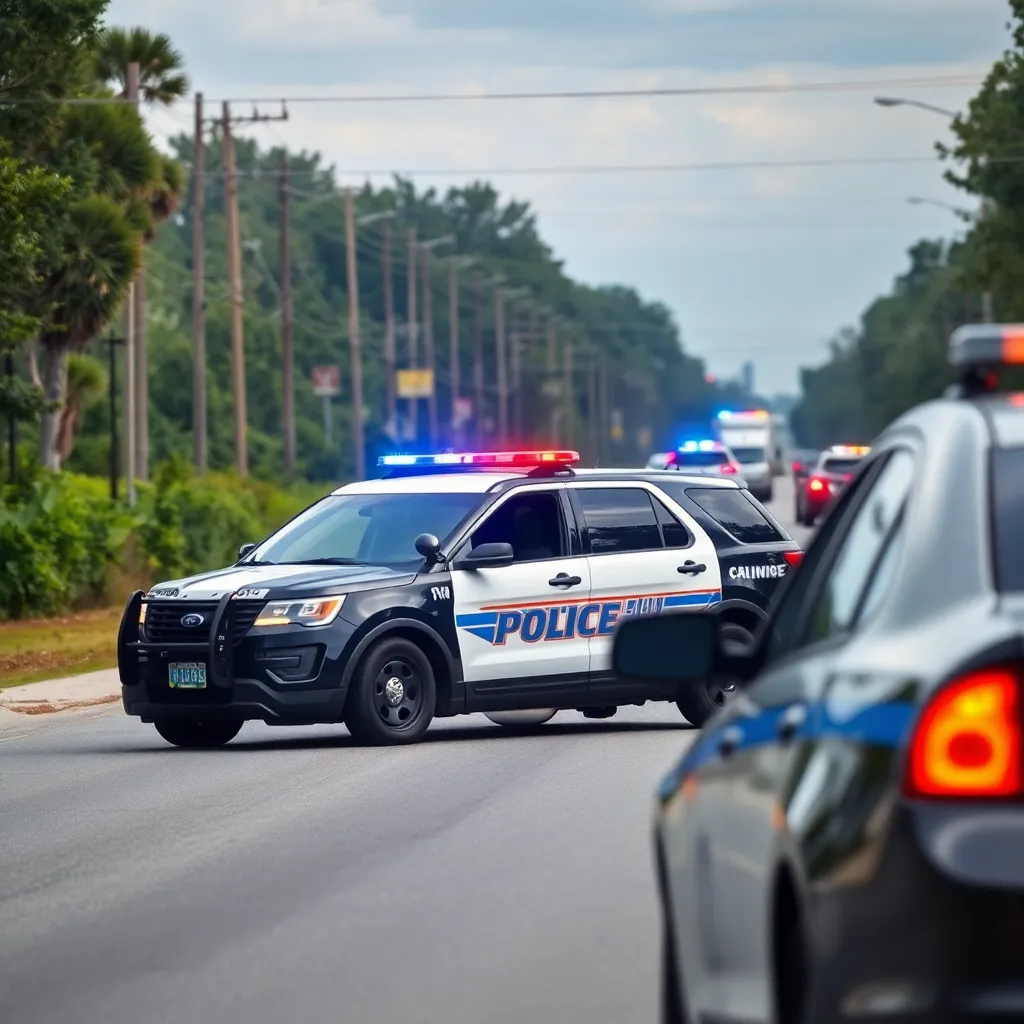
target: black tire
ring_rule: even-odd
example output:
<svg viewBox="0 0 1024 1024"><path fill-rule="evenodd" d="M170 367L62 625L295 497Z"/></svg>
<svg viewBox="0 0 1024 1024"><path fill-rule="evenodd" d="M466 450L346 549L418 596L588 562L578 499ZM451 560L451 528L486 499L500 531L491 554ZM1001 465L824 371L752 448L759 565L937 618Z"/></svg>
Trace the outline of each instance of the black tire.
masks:
<svg viewBox="0 0 1024 1024"><path fill-rule="evenodd" d="M401 637L385 637L372 646L364 655L353 676L346 708L345 723L354 738L361 743L376 745L392 745L412 743L422 738L433 718L436 702L436 683L431 665L423 651L413 642Z"/></svg>
<svg viewBox="0 0 1024 1024"><path fill-rule="evenodd" d="M721 708L735 689L732 681L719 676L713 676L706 679L689 683L677 696L676 704L682 715L695 727L702 728L709 718ZM753 635L747 628L735 622L726 621L722 624L720 633L723 643L727 645L747 646L753 642Z"/></svg>
<svg viewBox="0 0 1024 1024"><path fill-rule="evenodd" d="M237 736L243 724L242 720L223 720L205 721L170 719L157 719L154 723L157 732L164 740L173 745L184 748L202 749L216 748L227 744Z"/></svg>

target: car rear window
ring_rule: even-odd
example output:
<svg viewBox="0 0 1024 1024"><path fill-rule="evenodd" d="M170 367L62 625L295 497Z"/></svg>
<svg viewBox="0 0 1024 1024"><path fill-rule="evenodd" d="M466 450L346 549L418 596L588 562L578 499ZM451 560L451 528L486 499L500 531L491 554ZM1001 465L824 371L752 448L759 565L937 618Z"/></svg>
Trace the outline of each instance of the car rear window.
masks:
<svg viewBox="0 0 1024 1024"><path fill-rule="evenodd" d="M708 467L726 463L728 460L725 452L678 452L675 460L677 465L681 466L702 467Z"/></svg>
<svg viewBox="0 0 1024 1024"><path fill-rule="evenodd" d="M995 450L992 454L992 501L994 561L997 590L1004 592L1024 592L1024 448Z"/></svg>
<svg viewBox="0 0 1024 1024"><path fill-rule="evenodd" d="M784 539L773 525L766 519L744 491L727 488L687 488L686 493L694 502L741 543L760 543L778 541Z"/></svg>
<svg viewBox="0 0 1024 1024"><path fill-rule="evenodd" d="M854 472L862 460L860 459L849 459L836 458L823 460L823 471L827 473L842 474L850 473Z"/></svg>

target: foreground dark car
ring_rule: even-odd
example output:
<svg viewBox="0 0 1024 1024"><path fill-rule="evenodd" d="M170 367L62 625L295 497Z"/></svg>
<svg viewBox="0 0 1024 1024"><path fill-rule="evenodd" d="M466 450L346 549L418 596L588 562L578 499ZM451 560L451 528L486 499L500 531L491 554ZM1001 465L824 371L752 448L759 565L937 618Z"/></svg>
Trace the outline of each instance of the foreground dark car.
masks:
<svg viewBox="0 0 1024 1024"><path fill-rule="evenodd" d="M965 376L961 394L914 409L887 429L824 523L798 571L788 581L760 638L744 649L726 648L713 613L632 620L619 628L614 667L626 676L685 679L694 673L720 672L738 680L739 695L712 719L660 788L655 818L655 847L664 929L662 1021L800 1022L1024 1020L1024 395L981 394L983 381L1001 364L1024 361L1024 328L963 328L953 336L952 355Z"/></svg>

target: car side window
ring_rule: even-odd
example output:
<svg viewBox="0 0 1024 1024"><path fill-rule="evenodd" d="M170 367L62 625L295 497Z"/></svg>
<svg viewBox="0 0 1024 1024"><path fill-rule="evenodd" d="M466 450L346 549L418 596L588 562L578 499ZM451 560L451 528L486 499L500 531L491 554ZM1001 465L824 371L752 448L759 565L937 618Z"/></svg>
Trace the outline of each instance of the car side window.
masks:
<svg viewBox="0 0 1024 1024"><path fill-rule="evenodd" d="M483 522L471 536L472 547L476 548L485 543L507 543L512 546L516 563L566 557L568 545L558 493L551 491L515 495L504 502Z"/></svg>
<svg viewBox="0 0 1024 1024"><path fill-rule="evenodd" d="M809 645L851 629L862 597L908 498L914 480L914 458L907 450L895 451L871 486L866 498L857 510L831 567L814 601L814 609L805 627L802 645Z"/></svg>
<svg viewBox="0 0 1024 1024"><path fill-rule="evenodd" d="M650 496L646 490L638 488L575 488L575 494L582 509L591 552L596 555L662 549L662 536Z"/></svg>
<svg viewBox="0 0 1024 1024"><path fill-rule="evenodd" d="M873 618L894 580L905 540L905 526L902 517L897 523L876 563L872 576L856 613L855 627L859 627Z"/></svg>
<svg viewBox="0 0 1024 1024"><path fill-rule="evenodd" d="M672 549L686 548L694 542L688 530L662 502L655 497L651 496L657 519L662 531L665 547Z"/></svg>

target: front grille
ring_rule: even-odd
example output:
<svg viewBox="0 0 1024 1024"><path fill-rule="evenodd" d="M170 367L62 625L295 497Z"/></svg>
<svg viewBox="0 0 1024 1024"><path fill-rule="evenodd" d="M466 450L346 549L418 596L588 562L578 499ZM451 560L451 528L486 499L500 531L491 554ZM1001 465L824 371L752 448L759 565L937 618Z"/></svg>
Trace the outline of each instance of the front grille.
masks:
<svg viewBox="0 0 1024 1024"><path fill-rule="evenodd" d="M144 632L147 641L157 643L205 643L209 640L211 628L217 607L217 602L170 601L148 603ZM232 603L232 644L237 645L250 629L263 606L264 602L259 600L237 600ZM190 614L203 615L204 621L200 626L182 626L182 618Z"/></svg>

